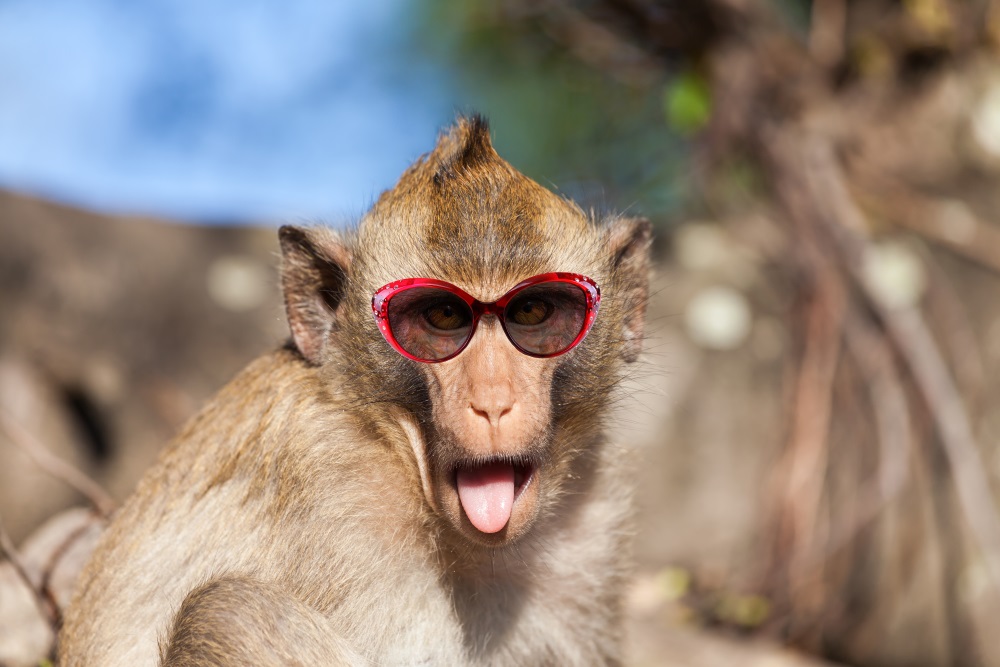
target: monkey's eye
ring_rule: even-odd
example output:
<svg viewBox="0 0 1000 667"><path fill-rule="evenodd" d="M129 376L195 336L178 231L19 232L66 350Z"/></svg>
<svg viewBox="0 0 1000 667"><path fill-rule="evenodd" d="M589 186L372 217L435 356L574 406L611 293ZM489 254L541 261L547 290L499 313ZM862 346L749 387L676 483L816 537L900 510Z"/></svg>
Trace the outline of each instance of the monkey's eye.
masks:
<svg viewBox="0 0 1000 667"><path fill-rule="evenodd" d="M508 310L509 316L514 322L520 325L530 326L539 324L548 319L553 310L553 306L549 303L545 301L534 299L530 299L515 304Z"/></svg>
<svg viewBox="0 0 1000 667"><path fill-rule="evenodd" d="M463 309L457 308L454 304L446 303L440 303L428 307L424 312L424 316L428 323L435 328L448 331L458 329L467 325L469 320L467 312Z"/></svg>

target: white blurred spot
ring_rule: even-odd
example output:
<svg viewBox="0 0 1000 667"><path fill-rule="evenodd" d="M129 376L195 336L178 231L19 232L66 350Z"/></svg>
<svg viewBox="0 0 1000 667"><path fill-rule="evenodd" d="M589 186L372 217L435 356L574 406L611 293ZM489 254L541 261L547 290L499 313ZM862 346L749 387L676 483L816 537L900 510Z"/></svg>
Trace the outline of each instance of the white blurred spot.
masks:
<svg viewBox="0 0 1000 667"><path fill-rule="evenodd" d="M900 309L915 306L921 299L926 289L927 279L925 267L914 251L900 243L887 242L872 246L864 258L864 274L868 285L878 300L885 306L891 309Z"/></svg>
<svg viewBox="0 0 1000 667"><path fill-rule="evenodd" d="M126 384L119 367L107 359L92 358L91 362L86 372L86 386L102 403L109 404L119 401L126 390Z"/></svg>
<svg viewBox="0 0 1000 667"><path fill-rule="evenodd" d="M258 262L248 257L232 256L224 256L217 259L210 265L207 276L207 289L212 299L225 309L238 312L250 310L259 306L266 300L271 289L271 273Z"/></svg>
<svg viewBox="0 0 1000 667"><path fill-rule="evenodd" d="M974 110L972 116L972 128L975 139L983 149L995 157L1000 158L1000 83L995 83L987 91Z"/></svg>
<svg viewBox="0 0 1000 667"><path fill-rule="evenodd" d="M958 200L949 200L939 205L937 212L937 221L940 228L946 238L954 243L965 244L971 242L975 235L977 223L967 204Z"/></svg>
<svg viewBox="0 0 1000 667"><path fill-rule="evenodd" d="M718 226L705 223L692 223L685 225L678 230L674 236L675 254L680 265L687 270L704 271L718 268L725 265L731 258L728 240Z"/></svg>
<svg viewBox="0 0 1000 667"><path fill-rule="evenodd" d="M646 574L634 577L626 595L626 604L631 612L641 616L650 616L658 610L664 604L664 596L655 576Z"/></svg>
<svg viewBox="0 0 1000 667"><path fill-rule="evenodd" d="M971 563L958 575L958 586L959 596L965 603L970 604L992 591L992 583L990 575L990 563L983 558L979 558Z"/></svg>
<svg viewBox="0 0 1000 667"><path fill-rule="evenodd" d="M704 348L718 350L728 350L737 348L746 340L750 332L752 317L750 307L744 295L734 289L724 286L716 286L701 290L694 296L685 309L684 320L688 335L695 343Z"/></svg>

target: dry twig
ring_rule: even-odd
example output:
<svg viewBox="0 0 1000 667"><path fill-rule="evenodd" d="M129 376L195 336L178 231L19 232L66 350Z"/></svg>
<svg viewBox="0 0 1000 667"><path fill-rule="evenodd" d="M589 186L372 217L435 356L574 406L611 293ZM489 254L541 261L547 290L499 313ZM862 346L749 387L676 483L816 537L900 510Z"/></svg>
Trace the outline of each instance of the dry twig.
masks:
<svg viewBox="0 0 1000 667"><path fill-rule="evenodd" d="M812 7L811 30L809 37L809 50L814 59L825 67L831 68L842 60L844 53L844 45L847 16L847 7L846 0L814 0Z"/></svg>
<svg viewBox="0 0 1000 667"><path fill-rule="evenodd" d="M0 522L0 553L10 564L18 577L31 593L39 610L49 623L51 627L55 628L58 621L58 613L51 600L46 597L41 590L32 580L2 522Z"/></svg>
<svg viewBox="0 0 1000 667"><path fill-rule="evenodd" d="M9 436L11 442L44 471L65 483L82 494L102 517L109 518L115 508L115 502L97 483L81 471L52 453L29 432L4 410L0 410L0 424Z"/></svg>
<svg viewBox="0 0 1000 667"><path fill-rule="evenodd" d="M860 513L854 517L851 525L842 528L832 536L827 550L832 553L851 540L863 526L876 519L886 505L902 491L908 478L908 463L912 440L908 402L890 349L881 333L871 324L852 312L848 318L845 328L847 348L864 377L875 419L879 446L879 460L878 471L874 481L867 484L861 489Z"/></svg>
<svg viewBox="0 0 1000 667"><path fill-rule="evenodd" d="M907 229L932 242L948 249L995 272L1000 273L1000 227L983 220L963 201L937 198L920 193L896 180L890 180L862 168L857 180L864 206L894 225Z"/></svg>
<svg viewBox="0 0 1000 667"><path fill-rule="evenodd" d="M935 341L917 307L889 307L878 298L862 273L861 262L867 251L866 225L862 213L845 186L843 174L828 144L813 142L810 169L818 198L829 203L832 216L825 221L831 225L831 236L838 244L857 283L884 324L914 377L916 384L923 395L950 464L960 505L983 556L995 588L1000 593L1000 519L974 434L964 404Z"/></svg>

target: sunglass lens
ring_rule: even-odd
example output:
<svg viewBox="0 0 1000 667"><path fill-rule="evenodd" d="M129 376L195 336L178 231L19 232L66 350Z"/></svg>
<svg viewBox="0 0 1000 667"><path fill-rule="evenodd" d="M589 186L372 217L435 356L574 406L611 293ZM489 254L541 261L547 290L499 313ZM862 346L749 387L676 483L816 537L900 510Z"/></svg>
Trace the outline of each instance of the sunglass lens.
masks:
<svg viewBox="0 0 1000 667"><path fill-rule="evenodd" d="M572 283L556 282L545 282L520 290L508 304L504 314L506 330L511 339L525 352L541 356L553 355L564 351L571 346L585 325L587 309L587 296L582 288Z"/></svg>
<svg viewBox="0 0 1000 667"><path fill-rule="evenodd" d="M470 307L461 299L447 290L431 287L418 287L399 292L389 302L387 315L390 329L395 340L407 353L419 359L433 361L444 359L451 356L466 343L472 330L473 314Z"/></svg>

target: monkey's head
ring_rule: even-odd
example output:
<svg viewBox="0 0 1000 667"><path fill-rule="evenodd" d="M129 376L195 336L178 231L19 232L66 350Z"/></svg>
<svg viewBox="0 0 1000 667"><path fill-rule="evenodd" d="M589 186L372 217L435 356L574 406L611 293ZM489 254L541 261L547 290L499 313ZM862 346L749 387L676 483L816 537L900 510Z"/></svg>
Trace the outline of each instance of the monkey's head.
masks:
<svg viewBox="0 0 1000 667"><path fill-rule="evenodd" d="M477 117L459 120L431 152L408 169L394 188L384 193L350 236L321 229L282 228L283 286L293 343L304 359L349 394L348 403L374 429L402 432L415 459L425 502L460 540L492 548L517 539L561 500L575 467L598 444L610 394L621 376L621 362L633 362L640 351L648 289L648 251L651 231L648 221L619 217L599 221L517 172L494 151L485 122Z"/></svg>

